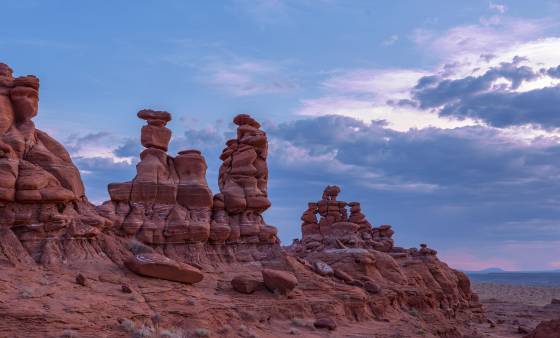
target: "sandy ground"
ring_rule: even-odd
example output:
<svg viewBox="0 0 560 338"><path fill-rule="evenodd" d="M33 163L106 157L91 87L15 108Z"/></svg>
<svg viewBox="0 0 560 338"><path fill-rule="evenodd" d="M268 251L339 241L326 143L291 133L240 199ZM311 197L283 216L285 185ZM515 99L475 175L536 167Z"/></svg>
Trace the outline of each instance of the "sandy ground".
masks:
<svg viewBox="0 0 560 338"><path fill-rule="evenodd" d="M522 337L529 331L533 329L542 321L560 318L560 305L552 305L551 302L553 298L560 299L560 287L513 285L482 283L474 283L473 288L479 295L487 315L489 322L479 324L477 328L481 337L503 338Z"/></svg>

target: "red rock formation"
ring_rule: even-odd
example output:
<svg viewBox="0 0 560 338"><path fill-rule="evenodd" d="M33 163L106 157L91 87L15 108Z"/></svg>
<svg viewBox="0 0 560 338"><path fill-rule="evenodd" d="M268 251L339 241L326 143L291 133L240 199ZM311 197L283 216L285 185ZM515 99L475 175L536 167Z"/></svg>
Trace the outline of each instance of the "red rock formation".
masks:
<svg viewBox="0 0 560 338"><path fill-rule="evenodd" d="M373 228L362 213L359 202L344 203L336 200L340 190L337 186L328 186L325 190L321 201L308 204L308 209L302 214L302 239L294 242L290 249L306 266L310 266L319 275L363 288L369 295L372 308L379 315L387 311L386 299L395 297L402 306L423 313L427 316L439 316L454 318L467 309L475 313L482 313L476 294L471 293L469 279L461 272L453 270L437 259L435 250L429 249L426 244L422 244L419 250L415 248L407 249L395 247L392 238L394 232L389 224ZM346 205L350 206L350 217L345 209ZM317 213L322 217L318 222L316 218Z"/></svg>
<svg viewBox="0 0 560 338"><path fill-rule="evenodd" d="M0 220L5 236L13 236L8 233L13 231L26 250L17 249L18 241L4 242L3 247L4 251L16 251L20 257L10 259L14 264L21 260L27 261L20 256L29 254L35 261L50 264L60 263L73 254L71 244L63 251L63 243L84 241L99 234L103 229L111 225L110 221L98 215L94 207L86 199L80 174L64 147L45 133L35 128L32 118L38 114L39 90L39 79L33 76L13 77L11 68L4 64L0 64Z"/></svg>
<svg viewBox="0 0 560 338"><path fill-rule="evenodd" d="M308 204L308 208L301 217L302 222L302 239L301 244L306 251L318 251L328 248L344 248L348 247L365 248L369 248L387 252L392 250L393 246L392 236L394 232L389 225L383 225L377 228L371 226L369 222L361 211L360 203L356 202L347 203L342 201L337 201L337 197L340 192L340 188L336 186L327 186L323 193L323 198L317 202L312 202ZM316 213L320 215L320 221L317 221ZM348 216L347 206L350 206L350 212Z"/></svg>
<svg viewBox="0 0 560 338"><path fill-rule="evenodd" d="M149 124L142 128L141 143L146 149L140 155L141 160L137 166L137 176L130 182L109 184L110 200L98 209L104 215L114 221L116 227L120 227L124 234L130 235L147 244L186 243L204 243L208 241L212 243L264 243L273 244L277 242L276 228L265 224L260 214L271 205L266 193L268 173L266 163L267 142L265 133L258 129L260 125L247 115L239 115L233 121L238 124L238 139L228 141L229 146L222 155L224 164L220 170L220 188L222 192L213 197L206 180L207 165L199 150L183 150L174 158L166 153L172 132L164 126L171 120L171 115L167 112L143 110L138 113L139 118L147 120Z"/></svg>
<svg viewBox="0 0 560 338"><path fill-rule="evenodd" d="M210 331L212 336L234 337L241 336L280 337L298 331L301 336L321 336L314 328L336 330L336 336L368 336L391 337L398 331L405 337L416 337L420 330L428 336L460 337L470 319L481 319L481 308L466 276L449 268L437 259L433 250L424 245L419 250L394 247L391 226L372 227L361 211L359 203L338 202L339 187L327 187L321 202L311 203L302 217L303 239L286 250L279 245L275 228L263 222L262 214L270 205L267 190L267 138L257 122L246 114L233 119L238 126L236 139L228 141L222 154L219 181L220 192L213 197L206 181L206 162L197 150L182 151L174 158L167 154L171 133L166 127L172 116L166 112L143 110L137 115L148 122L141 132L141 142L146 149L140 154L136 177L129 182L109 184L110 200L96 209L87 201L79 173L63 146L36 128L31 120L38 112L38 80L31 76L14 79L10 68L0 63L0 314L0 335L12 337L129 337L173 327L192 337L194 328Z"/></svg>
<svg viewBox="0 0 560 338"><path fill-rule="evenodd" d="M215 222L215 226L229 224L230 230L228 242L256 243L261 242L274 243L278 241L276 228L265 223L261 214L272 205L268 198L267 188L268 180L268 169L266 161L268 150L268 144L266 133L260 130L260 124L248 115L242 114L235 117L233 121L237 126L237 138L227 141L226 146L219 158L223 161L219 173L219 184L220 192L214 196L215 206L215 212L226 216L222 224Z"/></svg>

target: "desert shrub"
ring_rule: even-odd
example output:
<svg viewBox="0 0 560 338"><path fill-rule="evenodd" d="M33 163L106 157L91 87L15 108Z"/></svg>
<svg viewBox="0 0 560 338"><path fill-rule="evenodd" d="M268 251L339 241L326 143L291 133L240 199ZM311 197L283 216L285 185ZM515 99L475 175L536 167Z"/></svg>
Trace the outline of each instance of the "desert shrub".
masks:
<svg viewBox="0 0 560 338"><path fill-rule="evenodd" d="M152 248L139 241L136 239L130 239L128 243L128 247L130 251L136 255L136 254L147 253L153 253L154 251Z"/></svg>
<svg viewBox="0 0 560 338"><path fill-rule="evenodd" d="M61 338L76 338L78 337L78 333L76 331L68 329L66 329L65 331L64 329L62 336L61 334Z"/></svg>
<svg viewBox="0 0 560 338"><path fill-rule="evenodd" d="M195 333L196 337L209 337L209 330L204 328L197 328L196 330L195 328Z"/></svg>

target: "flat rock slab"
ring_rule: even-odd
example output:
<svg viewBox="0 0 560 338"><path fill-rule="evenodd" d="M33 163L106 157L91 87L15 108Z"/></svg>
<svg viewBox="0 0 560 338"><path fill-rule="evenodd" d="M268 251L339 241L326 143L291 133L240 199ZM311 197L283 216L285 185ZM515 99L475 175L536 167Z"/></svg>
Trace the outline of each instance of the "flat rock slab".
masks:
<svg viewBox="0 0 560 338"><path fill-rule="evenodd" d="M125 266L132 271L140 275L179 282L190 284L198 283L203 280L203 275L201 271L195 267L188 264L175 261L165 256L155 253L142 253L134 256L125 261Z"/></svg>

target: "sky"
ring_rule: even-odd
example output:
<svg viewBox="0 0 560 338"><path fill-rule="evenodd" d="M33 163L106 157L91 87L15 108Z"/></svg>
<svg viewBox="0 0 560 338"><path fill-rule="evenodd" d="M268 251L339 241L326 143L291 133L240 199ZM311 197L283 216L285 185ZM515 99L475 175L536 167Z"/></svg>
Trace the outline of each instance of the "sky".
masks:
<svg viewBox="0 0 560 338"><path fill-rule="evenodd" d="M40 112L34 122L65 145L81 172L89 199L96 204L108 199L107 183L132 180L141 148L139 138L142 123L135 115L142 107L172 112L170 155L187 148L201 149L209 166L207 177L213 191L217 193L218 158L226 140L233 135L232 117L247 112L261 122L269 138L269 196L274 205L263 215L268 223L278 227L283 245L301 236L299 219L308 202L320 199L324 186L336 184L342 188L339 200L359 201L372 225L392 224L398 246L413 247L426 242L452 267L472 271L496 266L507 270L537 270L560 269L560 7L559 1L436 1L250 0L208 1L152 0L120 1L4 0L0 44L0 61L11 65L17 75L35 74L41 79Z"/></svg>

